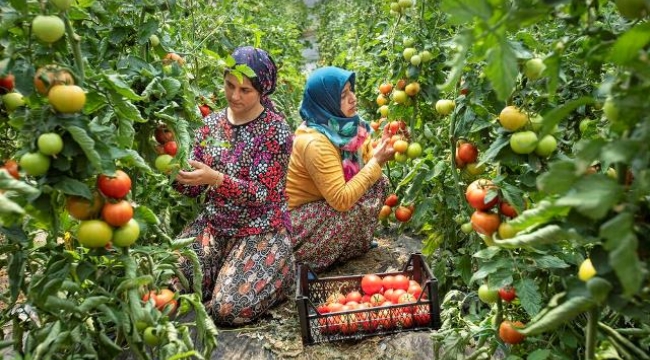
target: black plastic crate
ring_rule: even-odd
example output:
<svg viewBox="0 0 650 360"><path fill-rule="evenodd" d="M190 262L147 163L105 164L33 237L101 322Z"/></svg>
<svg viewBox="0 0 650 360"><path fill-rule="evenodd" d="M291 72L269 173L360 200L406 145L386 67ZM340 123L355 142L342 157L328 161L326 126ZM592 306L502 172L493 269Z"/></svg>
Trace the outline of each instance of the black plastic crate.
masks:
<svg viewBox="0 0 650 360"><path fill-rule="evenodd" d="M376 273L380 277L402 274L419 283L422 289L420 296L415 302L320 314L317 310L318 306L326 302L327 298L334 293L347 293L354 290L361 290L361 280L365 274L360 275L319 278L307 265L298 264L296 299L300 321L302 339L304 346L325 342L348 340L356 340L372 336L391 334L406 331L439 329L441 324L438 294L438 281L433 276L422 254L416 253L411 255L402 272Z"/></svg>

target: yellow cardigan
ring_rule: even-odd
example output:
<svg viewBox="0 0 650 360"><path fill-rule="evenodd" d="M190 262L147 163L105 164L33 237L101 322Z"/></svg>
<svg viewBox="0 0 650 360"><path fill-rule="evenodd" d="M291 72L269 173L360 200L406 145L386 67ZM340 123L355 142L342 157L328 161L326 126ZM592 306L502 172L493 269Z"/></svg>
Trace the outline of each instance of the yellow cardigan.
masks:
<svg viewBox="0 0 650 360"><path fill-rule="evenodd" d="M326 136L310 128L301 125L297 130L289 163L286 192L288 196L289 209L293 209L306 203L325 199L329 205L338 211L348 211L382 175L381 165L372 157L372 150L370 137L363 146L363 156L365 165L350 181L345 182L340 151Z"/></svg>

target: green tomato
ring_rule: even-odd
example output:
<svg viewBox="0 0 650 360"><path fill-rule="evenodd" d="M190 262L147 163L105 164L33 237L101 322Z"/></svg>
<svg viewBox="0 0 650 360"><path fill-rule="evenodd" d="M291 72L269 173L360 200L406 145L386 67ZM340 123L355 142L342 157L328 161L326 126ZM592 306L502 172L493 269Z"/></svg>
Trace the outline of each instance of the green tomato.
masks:
<svg viewBox="0 0 650 360"><path fill-rule="evenodd" d="M64 145L61 136L56 133L44 133L39 136L37 142L38 148L40 152L46 155L55 155L61 152Z"/></svg>
<svg viewBox="0 0 650 360"><path fill-rule="evenodd" d="M415 48L409 47L407 48L405 48L403 52L403 56L406 61L410 61L413 56L417 54L417 50Z"/></svg>
<svg viewBox="0 0 650 360"><path fill-rule="evenodd" d="M461 225L461 231L466 234L468 234L472 232L473 231L473 227L471 222L467 222Z"/></svg>
<svg viewBox="0 0 650 360"><path fill-rule="evenodd" d="M557 147L557 141L554 136L550 135L546 135L538 142L534 152L541 157L547 157L551 155L555 151Z"/></svg>
<svg viewBox="0 0 650 360"><path fill-rule="evenodd" d="M445 99L441 99L436 102L435 107L436 111L440 114L444 116L448 115L449 114L453 111L455 107L455 103L453 100Z"/></svg>
<svg viewBox="0 0 650 360"><path fill-rule="evenodd" d="M12 92L1 96L2 97L2 101L5 107L8 112L11 112L15 110L20 107L25 105L25 101L24 100L23 95L17 92Z"/></svg>
<svg viewBox="0 0 650 360"><path fill-rule="evenodd" d="M587 118L585 118L580 122L579 127L580 132L583 133L587 132L591 126L593 122L591 119Z"/></svg>
<svg viewBox="0 0 650 360"><path fill-rule="evenodd" d="M33 176L41 176L47 173L49 169L51 162L51 158L39 152L35 152L33 153L27 153L23 155L20 159L20 166L28 175Z"/></svg>
<svg viewBox="0 0 650 360"><path fill-rule="evenodd" d="M127 247L133 244L138 238L140 234L140 227L138 223L135 219L131 218L126 224L114 230L112 240L112 244L119 247Z"/></svg>
<svg viewBox="0 0 650 360"><path fill-rule="evenodd" d="M84 246L88 248L99 248L104 247L111 241L113 234L113 229L109 224L102 220L92 219L94 220L85 220L80 223L77 230L77 240Z"/></svg>
<svg viewBox="0 0 650 360"><path fill-rule="evenodd" d="M532 131L520 131L522 132L517 132L511 135L510 142L510 146L513 151L518 154L529 154L533 152L536 148L538 140L536 133Z"/></svg>
<svg viewBox="0 0 650 360"><path fill-rule="evenodd" d="M525 63L524 69L524 73L527 78L531 80L536 80L541 78L542 74L546 67L542 59L538 58L534 58L529 60Z"/></svg>
<svg viewBox="0 0 650 360"><path fill-rule="evenodd" d="M415 54L410 59L411 64L414 66L419 66L422 61L422 60L420 56L421 55Z"/></svg>
<svg viewBox="0 0 650 360"><path fill-rule="evenodd" d="M155 161L155 168L159 171L163 173L169 173L173 169L173 165L171 163L173 159L172 155L166 154L162 154L157 157Z"/></svg>
<svg viewBox="0 0 650 360"><path fill-rule="evenodd" d="M65 25L62 19L55 15L37 15L32 22L32 31L37 38L46 43L53 43L59 40L65 34Z"/></svg>
<svg viewBox="0 0 650 360"><path fill-rule="evenodd" d="M155 34L152 34L149 38L150 43L152 47L157 47L160 43L159 37Z"/></svg>
<svg viewBox="0 0 650 360"><path fill-rule="evenodd" d="M407 102L408 96L406 92L402 90L395 90L393 93L393 101L398 104L403 104Z"/></svg>
<svg viewBox="0 0 650 360"><path fill-rule="evenodd" d="M418 157L422 154L423 150L422 146L418 143L417 142L413 142L408 145L408 147L406 153L407 157L413 159Z"/></svg>
<svg viewBox="0 0 650 360"><path fill-rule="evenodd" d="M395 161L400 163L404 163L408 160L408 156L406 154L400 153L395 153Z"/></svg>
<svg viewBox="0 0 650 360"><path fill-rule="evenodd" d="M404 37L403 40L403 45L406 47L412 47L415 42L415 39L411 37ZM399 4L398 5L399 7Z"/></svg>
<svg viewBox="0 0 650 360"><path fill-rule="evenodd" d="M499 296L498 291L497 289L490 289L488 285L487 284L483 284L479 287L478 291L478 295L479 299L485 303L489 304L493 304L494 303L498 300Z"/></svg>
<svg viewBox="0 0 650 360"><path fill-rule="evenodd" d="M607 97L603 105L603 111L607 119L608 119L612 122L616 122L618 120L619 116L619 110L616 104L614 99L611 97Z"/></svg>
<svg viewBox="0 0 650 360"><path fill-rule="evenodd" d="M398 5L399 3L400 8L404 9L409 8L413 6L413 0L398 0Z"/></svg>
<svg viewBox="0 0 650 360"><path fill-rule="evenodd" d="M431 53L429 51L425 50L421 52L420 52L419 56L420 56L422 62L425 63L431 61L433 57Z"/></svg>
<svg viewBox="0 0 650 360"><path fill-rule="evenodd" d="M161 340L157 330L153 327L147 327L144 332L143 337L144 342L148 345L153 347L161 344Z"/></svg>

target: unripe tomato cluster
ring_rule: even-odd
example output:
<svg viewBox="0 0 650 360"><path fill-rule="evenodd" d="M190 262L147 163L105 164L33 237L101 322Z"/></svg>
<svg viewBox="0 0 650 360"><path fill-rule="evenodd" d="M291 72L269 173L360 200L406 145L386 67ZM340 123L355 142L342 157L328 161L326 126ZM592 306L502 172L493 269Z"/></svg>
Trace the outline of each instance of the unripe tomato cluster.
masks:
<svg viewBox="0 0 650 360"><path fill-rule="evenodd" d="M138 238L140 234L140 224L133 218L134 212L133 206L125 198L131 189L131 178L123 171L118 169L112 177L104 174L99 175L97 182L98 191L94 193L92 200L79 196L69 196L66 200L66 209L71 216L80 221L77 229L76 238L84 246L88 248L97 248L106 247L110 244L120 247L127 247L133 244Z"/></svg>
<svg viewBox="0 0 650 360"><path fill-rule="evenodd" d="M157 170L164 173L169 173L173 168L172 161L178 150L178 146L173 133L165 124L160 124L155 131L154 136L157 143L156 148L157 156L154 164Z"/></svg>
<svg viewBox="0 0 650 360"><path fill-rule="evenodd" d="M379 329L385 330L399 328L410 328L414 326L428 326L431 321L430 307L427 298L420 284L403 274L389 274L382 277L376 274L367 274L362 277L358 288L349 290L344 293L340 292L331 293L324 302L317 306L316 311L322 315L328 315L318 319L319 329L322 334L327 335L338 333L349 335L359 331L366 332L373 332ZM367 310L359 312L351 312L358 310Z"/></svg>
<svg viewBox="0 0 650 360"><path fill-rule="evenodd" d="M500 113L498 118L499 122L503 128L511 132L509 143L512 151L518 154L530 154L534 152L537 156L545 158L550 156L557 148L557 139L550 133L539 139L536 131L540 129L542 120L541 116L537 116L532 119L524 112L514 106L506 106ZM531 131L525 128L530 124Z"/></svg>

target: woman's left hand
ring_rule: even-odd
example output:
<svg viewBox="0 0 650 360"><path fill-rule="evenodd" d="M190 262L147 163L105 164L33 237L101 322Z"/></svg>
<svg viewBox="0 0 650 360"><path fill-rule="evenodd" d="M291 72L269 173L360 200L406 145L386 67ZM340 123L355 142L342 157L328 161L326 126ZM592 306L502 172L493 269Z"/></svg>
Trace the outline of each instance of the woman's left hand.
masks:
<svg viewBox="0 0 650 360"><path fill-rule="evenodd" d="M223 174L211 168L204 163L193 160L188 160L188 163L195 169L191 171L179 171L175 180L184 185L220 185L223 180Z"/></svg>

